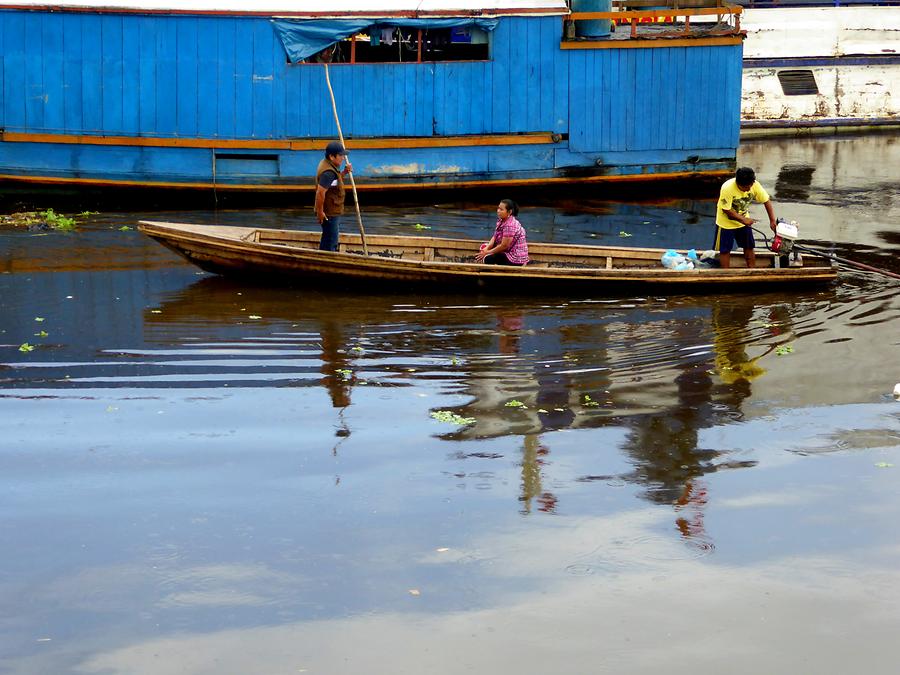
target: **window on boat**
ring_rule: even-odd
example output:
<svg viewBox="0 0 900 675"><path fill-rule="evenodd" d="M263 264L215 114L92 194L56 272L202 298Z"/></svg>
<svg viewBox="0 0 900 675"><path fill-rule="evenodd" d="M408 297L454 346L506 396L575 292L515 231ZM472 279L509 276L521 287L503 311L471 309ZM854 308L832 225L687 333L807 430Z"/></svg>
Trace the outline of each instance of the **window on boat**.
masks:
<svg viewBox="0 0 900 675"><path fill-rule="evenodd" d="M471 26L430 29L373 26L365 32L359 33L332 45L304 61L308 63L413 63L451 61L468 61L489 60L488 32Z"/></svg>
<svg viewBox="0 0 900 675"><path fill-rule="evenodd" d="M777 75L785 95L791 96L798 95L814 95L819 93L814 74L811 70L780 70Z"/></svg>

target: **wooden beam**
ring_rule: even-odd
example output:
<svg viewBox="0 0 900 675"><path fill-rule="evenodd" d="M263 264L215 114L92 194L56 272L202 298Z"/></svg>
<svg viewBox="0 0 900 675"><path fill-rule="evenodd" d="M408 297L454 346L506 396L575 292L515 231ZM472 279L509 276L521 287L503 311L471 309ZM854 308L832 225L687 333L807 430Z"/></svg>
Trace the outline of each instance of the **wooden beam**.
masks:
<svg viewBox="0 0 900 675"><path fill-rule="evenodd" d="M743 36L737 35L711 38L677 38L667 39L663 38L643 39L596 40L592 41L565 41L560 43L560 49L567 50L612 49L639 48L655 48L692 47L715 46L738 45L742 43Z"/></svg>
<svg viewBox="0 0 900 675"><path fill-rule="evenodd" d="M721 15L725 14L734 15L740 15L743 11L741 6L728 7L686 8L685 9L669 8L654 10L636 10L601 12L575 12L563 18L568 21L610 19L650 18L680 16L686 16Z"/></svg>
<svg viewBox="0 0 900 675"><path fill-rule="evenodd" d="M294 139L270 140L191 138L174 138L23 133L15 132L0 132L0 142L41 143L141 147L202 148L228 150L252 149L257 150L323 150L331 139ZM352 138L353 149L419 148L438 147L465 147L556 144L563 139L560 135L549 132L538 133L424 137Z"/></svg>
<svg viewBox="0 0 900 675"><path fill-rule="evenodd" d="M460 15L461 9L422 10L418 9L386 11L382 10L358 10L339 12L333 10L313 11L270 11L209 9L195 8L184 9L112 6L106 7L61 5L52 1L37 5L29 4L10 4L2 6L4 10L43 11L92 14L188 15L211 16L242 16L276 18L334 19L359 18L385 18L389 17L404 18L455 17ZM494 10L461 10L468 14L480 17L496 17L526 15L548 16L565 14L566 10L541 7L513 7Z"/></svg>

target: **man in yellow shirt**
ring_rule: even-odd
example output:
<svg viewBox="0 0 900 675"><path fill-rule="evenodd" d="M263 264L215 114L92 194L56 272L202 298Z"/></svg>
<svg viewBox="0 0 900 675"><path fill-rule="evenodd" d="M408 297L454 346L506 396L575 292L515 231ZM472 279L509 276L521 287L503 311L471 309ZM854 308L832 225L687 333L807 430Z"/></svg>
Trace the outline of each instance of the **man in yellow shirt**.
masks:
<svg viewBox="0 0 900 675"><path fill-rule="evenodd" d="M715 247L719 252L720 267L727 269L730 265L730 255L735 243L743 249L747 267L753 269L755 264L754 240L752 226L756 221L748 216L749 208L752 201L763 204L769 217L770 227L774 231L776 227L776 219L769 195L755 178L755 171L751 168L744 167L737 169L734 178L728 180L722 185L717 206Z"/></svg>

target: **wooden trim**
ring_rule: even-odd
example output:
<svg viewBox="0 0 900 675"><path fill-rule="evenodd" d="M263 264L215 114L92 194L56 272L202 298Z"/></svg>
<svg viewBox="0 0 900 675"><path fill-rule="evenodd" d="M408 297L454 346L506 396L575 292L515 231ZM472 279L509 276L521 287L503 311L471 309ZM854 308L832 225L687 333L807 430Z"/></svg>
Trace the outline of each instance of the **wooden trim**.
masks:
<svg viewBox="0 0 900 675"><path fill-rule="evenodd" d="M669 8L654 10L636 10L601 12L575 12L564 18L568 21L610 19L652 18L661 17L688 16L719 15L740 15L744 9L739 6L724 6L722 7L698 8Z"/></svg>
<svg viewBox="0 0 900 675"><path fill-rule="evenodd" d="M136 137L124 136L102 136L13 132L0 132L0 141L7 142L91 145L104 145L148 147L210 148L221 149L290 149L290 141L282 140L248 140L187 138ZM323 139L320 146L323 150L328 141Z"/></svg>
<svg viewBox="0 0 900 675"><path fill-rule="evenodd" d="M422 51L423 31L419 27L417 35L417 63L420 64L422 63Z"/></svg>
<svg viewBox="0 0 900 675"><path fill-rule="evenodd" d="M535 145L560 143L562 136L548 132L522 134L501 134L478 136L415 137L346 139L347 150L360 149L453 147L475 147L501 145ZM329 139L317 140L298 140L290 141L290 150L323 150Z"/></svg>
<svg viewBox="0 0 900 675"><path fill-rule="evenodd" d="M0 132L0 142L44 143L140 147L162 147L228 149L295 150L323 150L331 139L253 140L186 138L166 138L25 133L15 132ZM486 146L555 144L562 140L561 135L548 132L522 134L502 134L471 136L372 138L348 139L347 149L418 148L439 147L477 147Z"/></svg>
<svg viewBox="0 0 900 675"><path fill-rule="evenodd" d="M278 18L343 19L350 17L355 18L408 18L453 17L498 18L523 15L540 16L561 16L568 14L568 10L539 7L505 8L496 10L468 10L460 9L432 10L401 10L378 12L367 10L347 11L337 15L334 11L309 12L271 11L251 11L187 9L167 8L162 9L117 7L64 6L50 3L35 5L3 4L0 10L10 10L102 14L176 15L219 16L240 16Z"/></svg>
<svg viewBox="0 0 900 675"><path fill-rule="evenodd" d="M743 42L743 35L706 38L674 38L668 39L664 38L642 39L580 41L560 42L560 49L565 50L616 49L635 48L661 48L684 47L721 46L739 45Z"/></svg>
<svg viewBox="0 0 900 675"><path fill-rule="evenodd" d="M395 182L387 184L371 184L357 182L358 191L384 192L406 190L422 190L489 187L498 185L509 186L521 186L555 184L618 183L656 182L661 181L706 178L727 178L733 176L733 170L710 170L706 171L686 171L661 174L632 174L573 177L553 177L513 179L478 180L414 183ZM236 184L204 182L131 181L121 180L13 175L0 174L0 181L62 185L75 185L156 189L154 188L248 192L312 192L316 189L310 176L310 184Z"/></svg>

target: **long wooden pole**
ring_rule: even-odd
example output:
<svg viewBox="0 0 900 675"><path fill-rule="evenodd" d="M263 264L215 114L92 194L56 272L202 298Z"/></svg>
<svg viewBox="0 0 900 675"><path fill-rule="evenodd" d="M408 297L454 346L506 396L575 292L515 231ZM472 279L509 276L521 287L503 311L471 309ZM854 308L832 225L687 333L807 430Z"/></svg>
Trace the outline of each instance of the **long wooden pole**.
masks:
<svg viewBox="0 0 900 675"><path fill-rule="evenodd" d="M850 260L827 252L801 245L793 245L796 249L831 259L839 263L898 279L900 279L900 275L881 268L879 268L862 263Z"/></svg>
<svg viewBox="0 0 900 675"><path fill-rule="evenodd" d="M368 252L364 228L363 226L355 182L352 171L348 172L350 178L356 211L359 230L360 232L364 254L368 257ZM334 95L329 74L328 63L324 64L326 81L329 92L336 124L340 141L346 153L347 149L344 140L338 114ZM348 157L347 161L349 162L349 155L345 155Z"/></svg>

